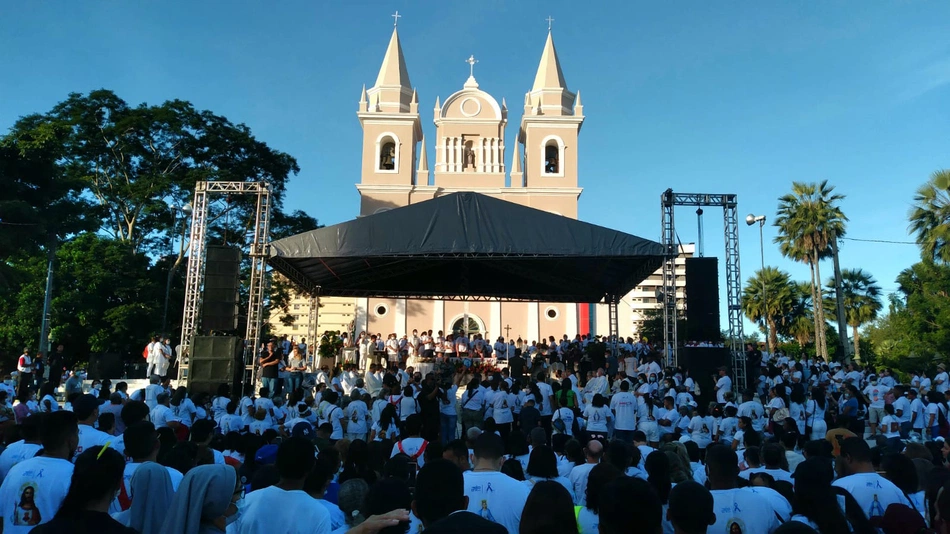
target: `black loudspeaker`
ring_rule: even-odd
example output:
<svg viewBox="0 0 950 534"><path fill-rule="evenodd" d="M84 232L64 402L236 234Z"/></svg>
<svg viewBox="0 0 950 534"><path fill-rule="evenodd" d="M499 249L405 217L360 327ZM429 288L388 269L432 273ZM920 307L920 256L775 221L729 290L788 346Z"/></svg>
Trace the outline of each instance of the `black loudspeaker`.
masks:
<svg viewBox="0 0 950 534"><path fill-rule="evenodd" d="M104 378L114 379L122 377L125 372L124 367L124 363L121 356L115 353L105 353L100 355L94 354L89 357L88 376L89 379L106 379Z"/></svg>
<svg viewBox="0 0 950 534"><path fill-rule="evenodd" d="M715 384L718 379L719 367L726 367L731 369L730 349L715 347L680 347L679 358L680 364L688 369L689 376L700 385L701 395L697 401L701 411L704 412L709 403L717 400L714 389Z"/></svg>
<svg viewBox="0 0 950 534"><path fill-rule="evenodd" d="M243 339L232 336L194 336L190 353L188 375L188 386L191 391L205 391L213 394L222 383L230 384L232 391L239 391L240 384L243 377Z"/></svg>
<svg viewBox="0 0 950 534"><path fill-rule="evenodd" d="M216 246L209 246L207 250L204 287L201 312L202 332L223 331L233 331L237 329L238 321L241 251L238 247Z"/></svg>
<svg viewBox="0 0 950 534"><path fill-rule="evenodd" d="M685 265L686 278L685 286L687 333L684 339L688 341L716 341L721 340L718 277L718 258L687 258Z"/></svg>

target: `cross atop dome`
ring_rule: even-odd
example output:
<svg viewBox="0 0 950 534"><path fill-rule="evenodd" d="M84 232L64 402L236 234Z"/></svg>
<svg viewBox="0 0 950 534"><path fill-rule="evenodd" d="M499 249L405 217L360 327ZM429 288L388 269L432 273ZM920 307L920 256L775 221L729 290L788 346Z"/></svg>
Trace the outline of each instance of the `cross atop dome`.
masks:
<svg viewBox="0 0 950 534"><path fill-rule="evenodd" d="M401 18L402 16L403 15L399 15L398 10L392 15L390 16L394 18L394 27L397 27L398 25L398 18Z"/></svg>
<svg viewBox="0 0 950 534"><path fill-rule="evenodd" d="M546 19L545 19L548 23L548 30L549 32L552 31L552 26L555 19L553 18L549 15L550 16Z"/></svg>

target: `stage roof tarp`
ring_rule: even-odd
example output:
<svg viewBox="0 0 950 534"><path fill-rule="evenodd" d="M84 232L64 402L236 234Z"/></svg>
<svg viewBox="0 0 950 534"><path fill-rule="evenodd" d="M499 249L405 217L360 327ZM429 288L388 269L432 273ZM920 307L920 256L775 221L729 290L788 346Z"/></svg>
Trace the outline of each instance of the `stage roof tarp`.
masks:
<svg viewBox="0 0 950 534"><path fill-rule="evenodd" d="M654 241L476 193L455 193L271 242L269 264L307 291L325 296L416 298L532 300L555 302L598 302L610 296L622 296L661 266L665 247Z"/></svg>

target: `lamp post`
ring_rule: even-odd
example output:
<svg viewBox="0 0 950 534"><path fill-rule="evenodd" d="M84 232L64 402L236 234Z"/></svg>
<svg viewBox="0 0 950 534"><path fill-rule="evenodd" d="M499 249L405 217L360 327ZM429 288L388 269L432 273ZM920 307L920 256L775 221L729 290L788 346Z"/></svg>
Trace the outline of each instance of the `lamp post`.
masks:
<svg viewBox="0 0 950 534"><path fill-rule="evenodd" d="M161 332L162 338L169 335L166 329L171 288L176 268L174 263L169 269L164 300L164 307ZM184 244L184 235L186 230L188 218L192 211L192 207L190 203L186 203L181 206L170 206L175 218L176 224L179 212L182 216L182 232L181 243L179 249L179 254L183 254Z"/></svg>
<svg viewBox="0 0 950 534"><path fill-rule="evenodd" d="M747 225L751 226L758 222L760 231L760 254L761 266L760 275L763 276L762 281L762 298L763 308L765 308L766 292L766 285L764 275L764 230L763 230L766 219L765 215L759 215L749 214L746 218ZM768 317L765 317L764 324L767 350L771 351L769 330Z"/></svg>

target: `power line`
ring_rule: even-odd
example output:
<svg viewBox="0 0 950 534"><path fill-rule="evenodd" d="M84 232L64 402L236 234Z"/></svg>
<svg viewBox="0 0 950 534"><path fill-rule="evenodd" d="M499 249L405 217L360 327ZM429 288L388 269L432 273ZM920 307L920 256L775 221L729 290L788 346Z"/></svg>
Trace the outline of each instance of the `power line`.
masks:
<svg viewBox="0 0 950 534"><path fill-rule="evenodd" d="M842 237L839 239L845 240L863 242L879 243L892 244L917 245L917 242L907 241L884 240L876 239L864 239L848 237Z"/></svg>

